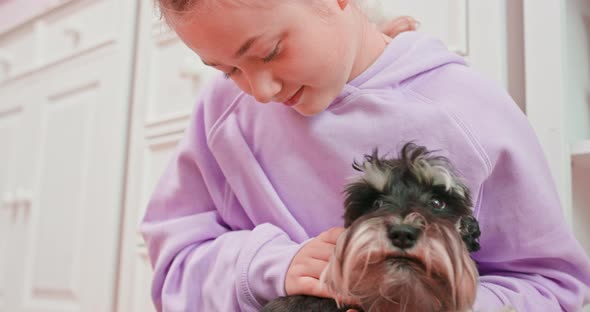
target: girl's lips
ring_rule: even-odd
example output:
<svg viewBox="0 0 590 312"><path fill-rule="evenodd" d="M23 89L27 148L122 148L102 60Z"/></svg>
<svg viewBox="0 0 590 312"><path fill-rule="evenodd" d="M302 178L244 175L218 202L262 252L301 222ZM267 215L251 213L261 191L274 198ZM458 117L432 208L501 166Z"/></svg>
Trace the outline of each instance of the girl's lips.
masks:
<svg viewBox="0 0 590 312"><path fill-rule="evenodd" d="M301 87L292 97L285 102L283 104L287 106L292 106L298 103L303 91L303 87Z"/></svg>

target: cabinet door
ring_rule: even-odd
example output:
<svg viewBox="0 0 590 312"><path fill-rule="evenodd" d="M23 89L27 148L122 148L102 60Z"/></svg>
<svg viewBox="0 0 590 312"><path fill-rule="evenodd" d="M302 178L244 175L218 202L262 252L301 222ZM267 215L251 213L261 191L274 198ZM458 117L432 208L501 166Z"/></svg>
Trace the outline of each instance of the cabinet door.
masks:
<svg viewBox="0 0 590 312"><path fill-rule="evenodd" d="M38 99L30 105L30 119L28 123L32 139L24 144L26 152L18 156L28 166L21 171L24 193L30 195L30 207L23 221L25 255L22 259L24 268L20 274L21 285L17 290L22 302L11 311L45 311L112 311L114 302L113 293L116 277L120 211L123 185L125 156L127 100L127 77L120 77L116 71L122 66L117 61L116 46L107 45L36 74L38 82L30 85L28 92L35 93Z"/></svg>
<svg viewBox="0 0 590 312"><path fill-rule="evenodd" d="M22 209L25 208L20 200L17 190L20 184L19 177L20 170L24 165L20 159L22 144L24 140L24 132L28 131L23 125L26 118L25 109L28 99L24 96L18 94L14 86L0 85L0 134L0 312L12 312L16 297L15 286L20 284L18 273L22 270L19 259L22 255L20 248L22 244Z"/></svg>

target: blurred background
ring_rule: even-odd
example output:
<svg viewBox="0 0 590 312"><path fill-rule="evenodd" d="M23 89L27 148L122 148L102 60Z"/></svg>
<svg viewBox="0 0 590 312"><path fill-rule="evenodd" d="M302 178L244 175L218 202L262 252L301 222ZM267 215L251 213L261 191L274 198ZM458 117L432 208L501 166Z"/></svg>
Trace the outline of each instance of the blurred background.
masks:
<svg viewBox="0 0 590 312"><path fill-rule="evenodd" d="M187 124L191 108L202 86L214 73L200 62L159 19L151 0L0 0L0 312L65 311L153 311L149 293L151 271L144 246L137 227L152 189ZM529 118L542 144L562 200L564 216L586 250L590 247L590 0L541 1L525 0L469 1L465 0L369 0L365 5L376 20L411 14L423 24L420 30L438 36L454 51L466 57L471 65L506 88Z"/></svg>

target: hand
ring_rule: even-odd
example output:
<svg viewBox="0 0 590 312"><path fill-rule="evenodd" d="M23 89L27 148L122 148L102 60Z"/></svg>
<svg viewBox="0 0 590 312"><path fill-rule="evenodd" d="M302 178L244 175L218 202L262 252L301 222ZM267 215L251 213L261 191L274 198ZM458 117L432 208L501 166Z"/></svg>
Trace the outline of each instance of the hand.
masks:
<svg viewBox="0 0 590 312"><path fill-rule="evenodd" d="M403 32L408 31L413 31L419 29L420 23L412 17L408 16L402 16L393 19L381 25L379 28L384 34L392 38Z"/></svg>
<svg viewBox="0 0 590 312"><path fill-rule="evenodd" d="M332 297L325 289L321 288L319 280L321 274L333 253L338 237L345 229L340 227L334 227L322 233L305 244L297 253L294 257L287 271L285 282L285 287L287 295L296 295L300 294L328 298Z"/></svg>

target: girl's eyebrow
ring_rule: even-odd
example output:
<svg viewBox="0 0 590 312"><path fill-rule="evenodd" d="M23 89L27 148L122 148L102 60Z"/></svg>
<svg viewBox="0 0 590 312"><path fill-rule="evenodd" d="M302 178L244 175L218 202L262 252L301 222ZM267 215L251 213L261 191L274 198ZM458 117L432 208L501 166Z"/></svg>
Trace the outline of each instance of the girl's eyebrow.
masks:
<svg viewBox="0 0 590 312"><path fill-rule="evenodd" d="M249 49L254 45L254 43L262 37L262 35L259 35L251 37L250 38L246 40L234 54L234 58L239 58L245 54L246 54ZM205 65L215 67L219 66L219 64L206 62L207 61L203 60L202 61Z"/></svg>
<svg viewBox="0 0 590 312"><path fill-rule="evenodd" d="M244 42L238 50L234 55L235 58L238 58L244 55L251 47L261 36L259 35L250 38Z"/></svg>
<svg viewBox="0 0 590 312"><path fill-rule="evenodd" d="M202 63L206 65L207 66L215 67L219 66L219 64L211 63L204 61L206 60L201 59Z"/></svg>

